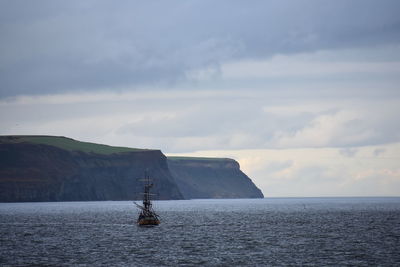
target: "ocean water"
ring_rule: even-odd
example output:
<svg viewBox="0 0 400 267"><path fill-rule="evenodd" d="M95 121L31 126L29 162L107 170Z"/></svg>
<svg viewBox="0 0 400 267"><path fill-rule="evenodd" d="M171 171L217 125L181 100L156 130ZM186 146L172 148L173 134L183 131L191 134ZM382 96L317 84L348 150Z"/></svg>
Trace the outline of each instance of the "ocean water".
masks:
<svg viewBox="0 0 400 267"><path fill-rule="evenodd" d="M44 265L53 266L250 266L283 266L287 265L342 266L348 265L361 266L400 266L400 198L273 198L268 199L212 200L156 201L154 206L163 220L158 227L144 228L135 225L138 211L131 202L124 201L88 202L31 203L0 203L0 266Z"/></svg>

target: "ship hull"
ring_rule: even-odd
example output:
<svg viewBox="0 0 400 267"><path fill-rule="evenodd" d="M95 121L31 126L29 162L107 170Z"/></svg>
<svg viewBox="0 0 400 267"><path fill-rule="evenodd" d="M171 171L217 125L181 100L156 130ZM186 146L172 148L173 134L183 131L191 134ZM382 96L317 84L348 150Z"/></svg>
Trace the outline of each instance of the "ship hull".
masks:
<svg viewBox="0 0 400 267"><path fill-rule="evenodd" d="M160 223L160 221L156 218L148 217L146 218L142 218L137 221L137 224L140 226L152 226L159 225Z"/></svg>

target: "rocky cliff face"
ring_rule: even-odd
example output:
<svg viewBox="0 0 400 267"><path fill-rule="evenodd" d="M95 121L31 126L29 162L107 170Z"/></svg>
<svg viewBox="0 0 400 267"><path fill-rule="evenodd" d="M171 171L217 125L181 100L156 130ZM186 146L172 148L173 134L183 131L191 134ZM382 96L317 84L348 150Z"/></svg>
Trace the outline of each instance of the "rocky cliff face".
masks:
<svg viewBox="0 0 400 267"><path fill-rule="evenodd" d="M140 180L147 169L152 177L156 177L154 192L158 194L158 199L182 199L182 195L168 169L166 158L159 150L143 150L131 152L117 153L106 155L65 150L57 147L42 144L20 143L6 144L2 143L0 147L0 202L34 201L65 201L88 200L122 200L139 199L143 184Z"/></svg>
<svg viewBox="0 0 400 267"><path fill-rule="evenodd" d="M168 162L169 168L177 183L185 199L206 198L264 198L263 193L254 184L240 169L239 165L235 160L229 159L218 159L196 158L169 157Z"/></svg>
<svg viewBox="0 0 400 267"><path fill-rule="evenodd" d="M208 198L258 198L263 197L261 192L244 173L240 171L239 165L236 161L229 159L167 158L158 150L148 150L109 146L77 141L69 138L49 136L0 136L0 202L61 201L110 200L123 200L140 199L143 188L142 179L146 170L154 181L155 186L152 191L157 194L157 199Z"/></svg>

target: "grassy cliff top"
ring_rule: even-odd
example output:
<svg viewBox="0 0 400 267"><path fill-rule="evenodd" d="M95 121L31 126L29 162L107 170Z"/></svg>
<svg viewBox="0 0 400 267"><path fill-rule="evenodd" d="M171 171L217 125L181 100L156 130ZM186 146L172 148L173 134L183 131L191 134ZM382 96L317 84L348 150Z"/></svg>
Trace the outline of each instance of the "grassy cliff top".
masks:
<svg viewBox="0 0 400 267"><path fill-rule="evenodd" d="M168 156L166 157L170 160L189 160L206 161L234 161L233 159L227 158L222 158L204 157L192 157L174 156Z"/></svg>
<svg viewBox="0 0 400 267"><path fill-rule="evenodd" d="M123 147L118 147L99 144L87 142L83 142L75 140L70 138L59 136L51 136L29 135L11 135L9 136L0 136L0 143L26 143L41 144L53 146L63 149L71 151L79 151L88 153L107 154L140 151L144 151L147 149L142 149Z"/></svg>

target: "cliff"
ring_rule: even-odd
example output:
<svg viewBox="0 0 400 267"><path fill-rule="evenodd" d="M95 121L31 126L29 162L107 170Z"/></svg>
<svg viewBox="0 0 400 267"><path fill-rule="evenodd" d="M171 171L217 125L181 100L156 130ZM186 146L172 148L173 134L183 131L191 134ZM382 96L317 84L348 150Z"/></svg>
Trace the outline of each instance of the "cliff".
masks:
<svg viewBox="0 0 400 267"><path fill-rule="evenodd" d="M158 199L182 199L182 195L168 169L166 158L159 150L148 150L119 148L81 142L62 137L39 137L31 136L25 137L8 136L0 138L0 202L36 201L60 201L93 200L122 200L139 199L143 184L140 180L143 176L145 171L149 170L150 175L156 178L154 192L158 194Z"/></svg>
<svg viewBox="0 0 400 267"><path fill-rule="evenodd" d="M168 162L169 168L177 183L179 188L185 199L206 198L262 198L264 197L260 189L257 188L247 175L242 172L238 163L234 159L214 158L203 158L181 157L168 157Z"/></svg>
<svg viewBox="0 0 400 267"><path fill-rule="evenodd" d="M50 136L0 136L0 202L61 201L112 200L124 200L139 199L144 185L141 180L146 170L154 181L155 186L153 192L157 194L157 199L208 198L250 198L263 197L261 192L239 168L239 164L233 159L168 158L159 150L152 150L109 146L77 141L69 138Z"/></svg>

